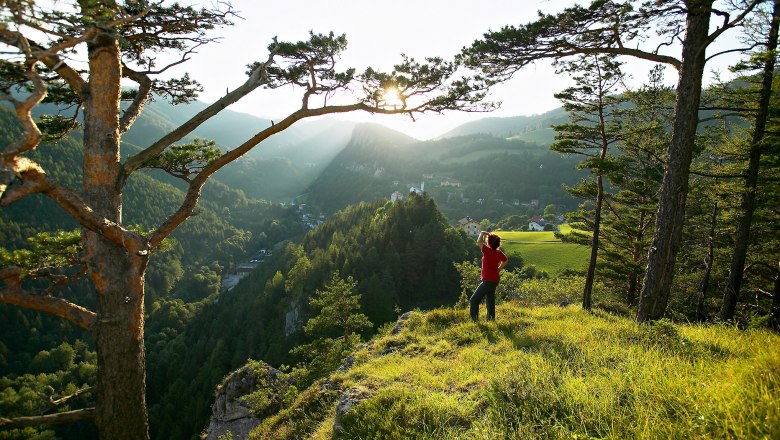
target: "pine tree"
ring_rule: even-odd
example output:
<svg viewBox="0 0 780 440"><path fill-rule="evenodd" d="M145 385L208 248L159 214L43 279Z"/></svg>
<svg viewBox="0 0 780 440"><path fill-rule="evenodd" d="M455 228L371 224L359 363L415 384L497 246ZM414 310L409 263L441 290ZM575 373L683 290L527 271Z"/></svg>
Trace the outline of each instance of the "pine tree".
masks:
<svg viewBox="0 0 780 440"><path fill-rule="evenodd" d="M329 281L325 283L324 289L317 289L315 294L309 298L309 304L317 310L317 314L310 318L304 326L304 330L307 335L315 338L312 342L298 346L290 353L303 357L308 361L305 367L300 367L294 372L302 384L307 385L315 379L335 370L343 360L357 345L362 340L358 332L373 325L364 314L360 312L360 294L356 292L357 283L351 276L343 280L339 272L334 270Z"/></svg>
<svg viewBox="0 0 780 440"><path fill-rule="evenodd" d="M664 151L669 139L668 127L672 116L669 109L674 97L669 87L664 86L662 68L658 66L651 70L647 83L637 90L626 91L624 98L626 105L617 112L616 117L619 121L620 141L616 146L616 154L608 156L607 178L613 190L606 202L608 214L604 218L603 239L600 273L606 285L613 285L625 293L626 304L635 306L641 286L641 277L646 264L657 204L657 195L661 182L665 160Z"/></svg>
<svg viewBox="0 0 780 440"><path fill-rule="evenodd" d="M769 32L765 41L759 41L758 44L763 44L764 51L754 58L755 65L742 65L744 70L761 67L759 96L756 105L752 134L748 152L748 163L741 196L741 212L737 222L734 245L728 279L723 297L723 303L720 313L721 320L729 320L733 318L740 292L749 242L751 226L755 209L755 202L761 157L765 147L766 127L769 116L770 100L772 96L778 41L778 31L780 27L780 1L773 0L773 11L768 21ZM749 107L752 103L744 103Z"/></svg>
<svg viewBox="0 0 780 440"><path fill-rule="evenodd" d="M617 127L613 118L620 103L620 93L623 86L623 75L620 69L620 64L611 57L603 55L580 56L574 61L564 64L563 72L574 74L575 85L556 95L570 116L569 123L552 127L557 131L556 140L550 148L561 153L582 155L584 159L577 167L589 169L594 176L593 181L584 180L574 187L565 187L574 197L593 200L593 211L582 216L579 226L585 226L590 235L589 243L591 250L582 297L582 307L588 311L592 307L592 292L598 256L602 213L605 197L604 180L606 159L609 151L619 139Z"/></svg>

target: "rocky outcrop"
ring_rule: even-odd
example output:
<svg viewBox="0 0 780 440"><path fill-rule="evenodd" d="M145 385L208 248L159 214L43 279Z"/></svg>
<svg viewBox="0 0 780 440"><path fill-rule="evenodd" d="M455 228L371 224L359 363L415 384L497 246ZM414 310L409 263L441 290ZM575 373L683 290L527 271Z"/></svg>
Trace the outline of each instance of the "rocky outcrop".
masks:
<svg viewBox="0 0 780 440"><path fill-rule="evenodd" d="M412 313L411 311L407 311L401 315L400 316L391 332L391 335L396 335L400 333L403 329L407 320L408 320Z"/></svg>
<svg viewBox="0 0 780 440"><path fill-rule="evenodd" d="M277 413L281 410L291 386L290 378L284 373L258 361L250 361L247 365L231 373L218 388L206 439L215 440L229 432L234 440L246 439L250 431L256 427L266 418ZM318 406L333 408L332 404L336 403L333 431L337 434L342 431L342 423L351 410L361 402L371 396L371 390L365 387L357 387L347 390L339 389L339 385L327 379L322 382L319 390L312 393L306 392L314 396L302 400L302 406L294 411L288 411L286 417L303 417L310 418L312 414L327 414L324 410L318 409ZM397 335L402 331L412 312L408 312L400 316L390 334ZM347 356L337 371L344 374L355 364L355 353ZM358 345L355 351L372 350L372 343ZM288 313L287 319L288 325L298 318ZM386 349L392 351L398 347L391 347ZM297 312L297 306L291 310Z"/></svg>
<svg viewBox="0 0 780 440"><path fill-rule="evenodd" d="M345 416L357 405L362 401L370 397L371 393L370 390L364 387L356 387L340 394L338 402L335 409L335 415L333 427L334 434L338 435L343 430L342 421ZM391 331L391 335L397 335L402 331L412 312L410 311L401 315L398 319L394 327ZM354 353L348 356L337 371L343 373L350 369L354 363ZM371 349L371 344L361 344L356 351L364 349ZM387 351L382 354L387 354Z"/></svg>
<svg viewBox="0 0 780 440"><path fill-rule="evenodd" d="M262 419L278 412L281 408L284 396L290 385L284 374L262 362L250 361L248 364L230 374L218 389L215 402L212 406L212 415L206 440L215 440L230 431L234 440L246 439L253 428L259 425Z"/></svg>
<svg viewBox="0 0 780 440"><path fill-rule="evenodd" d="M357 387L351 389L347 392L340 395L335 411L335 418L333 426L333 430L334 434L339 434L343 430L342 421L345 415L347 415L351 409L362 401L369 397L370 393L368 389L364 387Z"/></svg>
<svg viewBox="0 0 780 440"><path fill-rule="evenodd" d="M285 320L285 336L289 336L294 333L300 329L300 308L299 304L296 300L292 305L290 310L286 313Z"/></svg>

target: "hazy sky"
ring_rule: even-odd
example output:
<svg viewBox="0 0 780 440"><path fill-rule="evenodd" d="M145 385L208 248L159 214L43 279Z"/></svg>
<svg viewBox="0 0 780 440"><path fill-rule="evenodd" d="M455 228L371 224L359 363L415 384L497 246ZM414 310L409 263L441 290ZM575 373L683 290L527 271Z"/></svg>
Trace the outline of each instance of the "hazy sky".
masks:
<svg viewBox="0 0 780 440"><path fill-rule="evenodd" d="M522 24L534 20L538 9L551 14L575 3L571 0L489 0L478 2L471 0L397 0L380 2L369 0L297 0L293 1L233 0L233 5L244 19L237 19L234 26L214 31L223 37L221 43L204 46L176 74L187 71L206 88L199 98L206 102L212 102L222 96L226 88L233 89L245 81L246 65L253 61L267 59L266 47L275 35L281 40L294 41L307 39L309 30L319 33L345 33L350 44L340 63L341 68L354 67L360 72L368 65L388 72L404 53L421 61L425 56L439 56L449 59L488 30L497 30L508 24ZM570 85L567 78L555 75L547 62L525 68L509 83L496 87L490 98L503 102L501 109L495 112L474 114L451 112L444 115L423 115L414 123L408 117L360 114L338 115L339 118L382 123L421 139L436 137L466 121L493 116L512 116L542 113L560 106L553 94ZM265 117L282 118L299 107L301 92L290 87L273 91L257 90L230 109ZM644 79L651 63L635 62L628 69L635 78ZM673 84L674 80L671 70L667 76Z"/></svg>

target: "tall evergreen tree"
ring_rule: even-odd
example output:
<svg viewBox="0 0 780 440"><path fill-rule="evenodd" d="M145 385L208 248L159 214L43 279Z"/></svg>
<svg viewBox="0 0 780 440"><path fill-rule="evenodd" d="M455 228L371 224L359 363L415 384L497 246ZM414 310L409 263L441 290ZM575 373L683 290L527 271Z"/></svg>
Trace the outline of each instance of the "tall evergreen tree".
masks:
<svg viewBox="0 0 780 440"><path fill-rule="evenodd" d="M360 312L360 295L356 290L358 284L350 275L344 280L338 271L334 271L322 289L317 289L314 295L309 298L310 305L317 309L317 314L310 318L304 326L305 333L315 339L311 342L297 346L292 353L305 358L309 364L296 369L295 373L300 381L299 385L308 386L314 379L325 376L336 369L347 355L354 350L361 338L359 332L372 326L367 316Z"/></svg>
<svg viewBox="0 0 780 440"><path fill-rule="evenodd" d="M657 204L657 195L663 174L665 148L669 141L668 129L672 117L670 109L674 98L674 92L663 84L663 70L661 66L657 66L650 71L647 83L638 89L627 91L624 97L626 104L616 115L619 122L620 140L616 147L617 154L608 157L607 178L614 191L607 200L608 215L604 218L603 239L603 251L601 259L601 273L606 284L613 284L624 293L627 305L635 305L641 288L641 278L646 262Z"/></svg>
<svg viewBox="0 0 780 440"><path fill-rule="evenodd" d="M594 177L592 182L583 179L578 186L566 188L575 197L594 199L592 217L588 222L591 250L582 297L582 307L588 311L592 307L592 291L597 264L602 216L605 194L603 177L605 160L610 149L619 140L618 133L613 117L618 108L623 85L623 75L620 69L620 63L616 62L613 57L605 55L585 55L563 65L562 72L573 73L575 85L554 96L563 102L564 109L570 114L570 122L552 127L557 131L556 140L551 146L552 150L567 154L577 154L585 157L578 167L590 169Z"/></svg>
<svg viewBox="0 0 780 440"><path fill-rule="evenodd" d="M761 69L759 95L755 107L755 116L753 122L753 131L748 152L748 163L741 194L741 211L737 223L728 281L724 290L723 299L720 315L721 320L728 320L733 319L741 288L754 212L757 186L761 156L765 147L766 126L769 115L770 100L773 90L773 82L777 57L778 33L780 26L780 0L774 0L771 16L768 21L769 34L758 33L767 36L766 41L756 41L764 49L759 56L754 58L757 62L753 66L747 65L742 66L745 70L757 67ZM751 107L752 102L744 102L747 107Z"/></svg>

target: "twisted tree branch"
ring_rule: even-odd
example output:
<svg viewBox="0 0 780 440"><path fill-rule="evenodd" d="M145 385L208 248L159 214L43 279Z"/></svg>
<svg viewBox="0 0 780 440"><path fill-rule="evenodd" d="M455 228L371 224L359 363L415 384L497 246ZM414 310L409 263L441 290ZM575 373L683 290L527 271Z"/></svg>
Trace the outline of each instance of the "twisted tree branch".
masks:
<svg viewBox="0 0 780 440"><path fill-rule="evenodd" d="M167 147L184 137L206 121L230 105L236 102L258 87L268 83L267 69L273 62L276 50L272 49L267 60L255 69L245 83L207 107L189 120L147 148L136 155L127 159L123 166L122 183L135 171L142 167L144 163L163 152Z"/></svg>
<svg viewBox="0 0 780 440"><path fill-rule="evenodd" d="M123 65L123 75L139 84L139 88L135 98L122 115L119 128L120 135L126 133L140 114L144 106L148 101L151 95L153 82L148 75L135 71Z"/></svg>
<svg viewBox="0 0 780 440"><path fill-rule="evenodd" d="M42 311L67 320L86 330L90 330L96 319L96 314L90 310L61 298L44 295L37 295L24 291L21 287L22 270L18 267L10 267L0 270L0 280L5 281L5 288L0 290L0 302L11 304L33 310Z"/></svg>

